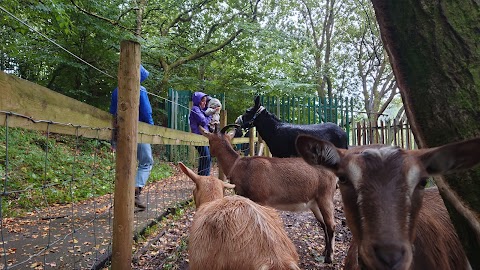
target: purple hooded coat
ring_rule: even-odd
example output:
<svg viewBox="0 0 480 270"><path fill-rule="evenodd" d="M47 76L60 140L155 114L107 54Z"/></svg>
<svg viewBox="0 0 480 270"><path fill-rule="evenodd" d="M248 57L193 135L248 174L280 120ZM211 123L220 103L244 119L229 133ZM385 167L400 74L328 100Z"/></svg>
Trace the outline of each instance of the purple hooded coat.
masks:
<svg viewBox="0 0 480 270"><path fill-rule="evenodd" d="M201 134L199 128L197 127L201 126L206 130L208 130L208 123L210 122L211 116L206 116L205 113L206 107L202 110L199 106L201 100L204 96L208 96L208 95L202 92L194 92L193 96L192 97L193 106L191 110L189 118L191 131L197 134Z"/></svg>

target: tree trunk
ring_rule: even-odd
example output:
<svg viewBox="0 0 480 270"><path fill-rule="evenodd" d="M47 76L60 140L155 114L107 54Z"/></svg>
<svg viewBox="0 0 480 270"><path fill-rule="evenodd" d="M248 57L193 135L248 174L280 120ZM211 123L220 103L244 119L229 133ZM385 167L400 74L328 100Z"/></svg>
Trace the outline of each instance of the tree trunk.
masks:
<svg viewBox="0 0 480 270"><path fill-rule="evenodd" d="M167 93L168 89L168 83L170 79L170 70L166 69L168 70L164 70L163 76L161 80L160 81L159 87L158 94L165 93Z"/></svg>
<svg viewBox="0 0 480 270"><path fill-rule="evenodd" d="M447 1L443 0L424 1L406 0L372 0L384 44L389 54L407 114L418 144L421 148L438 146L445 143L458 141L480 135L480 36L478 30L480 26L480 10L478 1L468 0ZM480 247L480 168L466 172L439 178L437 183L473 269L480 269L480 258L478 254Z"/></svg>

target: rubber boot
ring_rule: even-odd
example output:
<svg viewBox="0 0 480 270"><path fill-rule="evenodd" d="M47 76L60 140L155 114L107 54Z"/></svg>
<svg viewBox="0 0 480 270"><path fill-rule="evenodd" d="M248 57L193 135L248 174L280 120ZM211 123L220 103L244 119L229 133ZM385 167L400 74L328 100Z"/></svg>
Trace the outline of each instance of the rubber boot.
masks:
<svg viewBox="0 0 480 270"><path fill-rule="evenodd" d="M135 207L137 207L141 209L146 209L145 203L144 205L140 198L141 190L143 188L139 187L136 187L135 190L135 202L134 200Z"/></svg>

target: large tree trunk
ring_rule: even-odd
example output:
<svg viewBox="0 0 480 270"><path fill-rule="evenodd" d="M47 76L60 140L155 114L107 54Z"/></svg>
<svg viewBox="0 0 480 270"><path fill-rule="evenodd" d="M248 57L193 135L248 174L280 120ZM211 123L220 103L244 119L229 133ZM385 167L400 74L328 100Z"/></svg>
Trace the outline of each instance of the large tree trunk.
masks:
<svg viewBox="0 0 480 270"><path fill-rule="evenodd" d="M372 0L380 27L383 41L389 54L408 117L420 147L431 147L480 135L480 13L479 2L475 0L458 0L454 1L438 0L425 1L409 0ZM480 269L480 184L480 168L466 172L440 178L436 180L473 269Z"/></svg>

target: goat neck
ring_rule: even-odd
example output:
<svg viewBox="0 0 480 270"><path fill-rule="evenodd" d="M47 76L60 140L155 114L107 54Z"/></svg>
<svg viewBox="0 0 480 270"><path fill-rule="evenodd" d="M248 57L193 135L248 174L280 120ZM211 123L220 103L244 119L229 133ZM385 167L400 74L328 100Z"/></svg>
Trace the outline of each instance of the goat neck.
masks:
<svg viewBox="0 0 480 270"><path fill-rule="evenodd" d="M226 176L229 180L231 177L231 175L234 170L234 169L237 164L241 159L240 155L234 162L230 168Z"/></svg>
<svg viewBox="0 0 480 270"><path fill-rule="evenodd" d="M226 172L230 173L235 165L237 160L240 159L240 155L234 150L231 144L231 140L235 134L231 133L224 134L220 133L210 133L204 132L203 135L209 139L210 151L212 156L216 157L222 169Z"/></svg>
<svg viewBox="0 0 480 270"><path fill-rule="evenodd" d="M254 122L254 125L262 138L263 139L268 143L270 141L274 139L278 126L282 125L282 122L274 115L269 112L265 109L256 118Z"/></svg>
<svg viewBox="0 0 480 270"><path fill-rule="evenodd" d="M224 172L228 173L227 177L230 177L230 173L232 172L234 167L239 159L240 159L240 155L235 151L231 145L230 140L222 134L216 134L217 138L215 140L219 139L220 140L213 145L211 140L210 142L212 155L216 157L220 165Z"/></svg>

